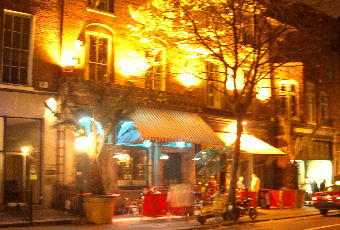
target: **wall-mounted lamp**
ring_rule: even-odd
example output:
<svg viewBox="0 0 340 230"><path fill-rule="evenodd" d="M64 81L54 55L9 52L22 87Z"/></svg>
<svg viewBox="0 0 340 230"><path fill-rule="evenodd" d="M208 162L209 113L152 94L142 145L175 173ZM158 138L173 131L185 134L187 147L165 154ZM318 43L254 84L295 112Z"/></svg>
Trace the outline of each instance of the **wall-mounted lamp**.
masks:
<svg viewBox="0 0 340 230"><path fill-rule="evenodd" d="M160 154L160 159L166 160L169 159L169 155L167 154Z"/></svg>
<svg viewBox="0 0 340 230"><path fill-rule="evenodd" d="M75 40L75 49L80 50L82 50L84 45L84 42L80 40Z"/></svg>

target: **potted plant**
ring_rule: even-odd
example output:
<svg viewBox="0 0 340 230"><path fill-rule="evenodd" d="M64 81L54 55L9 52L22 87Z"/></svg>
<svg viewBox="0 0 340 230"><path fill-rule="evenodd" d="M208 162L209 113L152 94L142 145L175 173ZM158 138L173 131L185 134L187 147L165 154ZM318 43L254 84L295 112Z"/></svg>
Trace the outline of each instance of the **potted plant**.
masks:
<svg viewBox="0 0 340 230"><path fill-rule="evenodd" d="M60 100L60 111L56 112L52 111L57 118L56 127L62 128L63 127L72 131L76 139L76 143L82 145L83 150L88 156L89 161L88 178L88 189L89 195L82 196L82 201L85 215L88 221L98 224L107 223L111 222L114 209L114 197L106 193L106 189L109 187L111 180L107 176L103 174L103 163L112 157L108 156L109 152L105 151L104 145L108 135L114 133L115 126L131 112L134 104L130 102L131 87L127 87L127 90L115 90L103 84L103 85L86 81L67 80L61 84Z"/></svg>

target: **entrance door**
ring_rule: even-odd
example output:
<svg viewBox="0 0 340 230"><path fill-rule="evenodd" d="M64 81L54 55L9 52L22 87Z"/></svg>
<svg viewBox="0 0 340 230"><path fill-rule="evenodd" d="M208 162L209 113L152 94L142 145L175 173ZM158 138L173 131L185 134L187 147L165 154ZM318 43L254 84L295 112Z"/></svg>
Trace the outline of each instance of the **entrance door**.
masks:
<svg viewBox="0 0 340 230"><path fill-rule="evenodd" d="M165 186L168 186L174 184L179 184L182 182L181 173L181 155L179 154L167 154L169 155L169 159L165 160L164 164L163 173L163 182Z"/></svg>
<svg viewBox="0 0 340 230"><path fill-rule="evenodd" d="M19 154L7 154L5 158L5 166L6 164L5 174L4 199L5 203L23 203L25 200L26 178L26 156Z"/></svg>

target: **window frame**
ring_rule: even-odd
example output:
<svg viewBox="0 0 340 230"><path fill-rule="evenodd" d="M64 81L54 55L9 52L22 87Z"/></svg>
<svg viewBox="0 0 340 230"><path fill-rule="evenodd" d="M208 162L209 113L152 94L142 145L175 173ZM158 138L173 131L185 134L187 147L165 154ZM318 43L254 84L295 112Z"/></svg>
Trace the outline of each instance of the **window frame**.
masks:
<svg viewBox="0 0 340 230"><path fill-rule="evenodd" d="M315 124L316 122L316 101L315 88L315 84L312 82L308 81L305 83L306 101L306 113L307 121L308 123Z"/></svg>
<svg viewBox="0 0 340 230"><path fill-rule="evenodd" d="M210 107L221 109L223 104L222 100L223 96L222 92L218 90L220 88L222 91L223 87L222 83L218 82L222 80L218 70L219 70L219 66L211 62L207 61L205 64L207 82L206 89L206 98L207 106Z"/></svg>
<svg viewBox="0 0 340 230"><path fill-rule="evenodd" d="M279 83L279 87L280 105L280 109L282 110L286 110L286 115L290 118L296 120L299 118L299 93L298 82L294 80L281 80ZM296 111L294 116L292 107L294 105ZM282 89L282 86L285 86L285 90ZM283 107L283 98L285 102ZM294 103L291 101L294 100ZM294 89L294 90L291 89L295 88Z"/></svg>
<svg viewBox="0 0 340 230"><path fill-rule="evenodd" d="M107 69L107 77L106 81L102 81L105 83L110 83L113 81L112 76L112 62L111 64L112 58L112 40L113 40L112 36L107 34L95 32L93 31L86 31L86 42L87 40L85 47L85 79L87 80L91 80L90 77L89 59L90 57L90 45L89 40L90 42L90 36L94 36L108 39L107 56L107 66L106 71ZM95 82L99 82L96 75L96 77Z"/></svg>
<svg viewBox="0 0 340 230"><path fill-rule="evenodd" d="M88 5L89 7L94 9L97 10L105 12L114 13L114 0L100 0L98 1L105 2L105 7L103 9L98 7L97 5L97 7L93 5L91 0L88 0Z"/></svg>
<svg viewBox="0 0 340 230"><path fill-rule="evenodd" d="M327 92L323 91L321 91L319 95L319 117L320 123L325 123L329 121L329 100ZM325 113L323 116L323 110L325 110L324 113ZM322 100L322 99L324 96L325 100Z"/></svg>
<svg viewBox="0 0 340 230"><path fill-rule="evenodd" d="M151 64L151 66L147 71L144 76L145 80L144 81L144 87L147 89L162 91L166 91L166 77L165 58L165 51L163 50L158 50L156 54L153 53L153 50L147 50L145 53L146 60L147 58ZM156 80L160 80L161 87L156 89L155 84ZM158 54L160 54L161 59L159 64L154 64L156 63L156 59ZM157 68L160 68L161 71L159 75L161 79L156 79L157 72ZM150 78L151 83L151 87L147 87L147 78ZM152 53L149 56L148 53Z"/></svg>
<svg viewBox="0 0 340 230"><path fill-rule="evenodd" d="M3 12L3 16L2 21L3 19L2 38L3 40L1 52L2 56L1 65L1 75L0 84L5 84L21 86L31 86L32 84L32 72L33 54L34 24L34 19L35 21L34 15L33 15L26 13L10 10L6 9L5 8ZM5 46L4 42L5 34L5 19L7 15L11 15L13 20L15 16L17 17L26 18L30 19L28 42L28 50L24 50L28 52L27 60L27 64L26 83L24 84L20 83L20 78L18 74L18 82L16 83L8 82L4 82L3 77L4 79L4 54ZM13 25L14 19L12 22L12 27L13 29ZM11 33L14 33L12 28ZM13 49L13 46L8 48ZM20 33L22 33L22 27ZM13 34L12 36L11 34L11 40L12 38ZM8 65L11 66L13 65Z"/></svg>

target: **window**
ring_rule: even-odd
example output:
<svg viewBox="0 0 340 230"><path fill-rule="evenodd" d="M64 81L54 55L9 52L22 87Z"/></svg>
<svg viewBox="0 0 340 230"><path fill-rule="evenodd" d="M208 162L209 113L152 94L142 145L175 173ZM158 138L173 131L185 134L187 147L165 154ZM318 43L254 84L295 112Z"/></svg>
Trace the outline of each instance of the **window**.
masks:
<svg viewBox="0 0 340 230"><path fill-rule="evenodd" d="M121 153L117 154L115 158L117 162L118 184L119 187L122 188L143 187L147 186L146 162L146 150L139 150L131 148L131 149L122 150Z"/></svg>
<svg viewBox="0 0 340 230"><path fill-rule="evenodd" d="M2 169L3 176L0 180L1 184L4 185L3 189L0 193L5 202L16 202L14 203L28 202L25 190L26 191L29 178L35 182L31 184L33 190L32 199L33 204L39 204L41 196L40 191L41 159L41 140L42 132L41 134L42 120L38 119L20 118L0 117L0 166Z"/></svg>
<svg viewBox="0 0 340 230"><path fill-rule="evenodd" d="M307 122L310 123L315 123L316 121L316 110L315 91L315 87L314 83L310 82L306 82L306 106Z"/></svg>
<svg viewBox="0 0 340 230"><path fill-rule="evenodd" d="M109 12L113 12L113 0L89 0L89 7Z"/></svg>
<svg viewBox="0 0 340 230"><path fill-rule="evenodd" d="M329 120L329 113L328 96L326 92L320 92L319 103L319 107L320 121L321 123L330 121Z"/></svg>
<svg viewBox="0 0 340 230"><path fill-rule="evenodd" d="M206 62L207 80L207 105L215 108L219 108L219 110L222 106L222 88L223 84L221 84L220 79L219 71L218 70L218 66L215 64L210 62Z"/></svg>
<svg viewBox="0 0 340 230"><path fill-rule="evenodd" d="M110 82L109 66L110 62L111 46L111 37L107 35L101 35L89 33L87 35L87 44L86 48L87 56L86 54L87 59L86 66L87 79L92 81L101 82Z"/></svg>
<svg viewBox="0 0 340 230"><path fill-rule="evenodd" d="M280 105L280 106L282 113L286 114L291 118L297 118L298 116L298 85L296 81L292 80L282 80L279 85Z"/></svg>
<svg viewBox="0 0 340 230"><path fill-rule="evenodd" d="M2 62L3 66L2 81L4 83L8 83L26 85L30 84L29 76L31 51L30 47L31 39L32 16L6 11L4 15L3 38L3 58Z"/></svg>
<svg viewBox="0 0 340 230"><path fill-rule="evenodd" d="M165 79L164 58L164 52L162 51L153 52L151 51L147 51L145 55L147 59L148 59L152 66L150 67L145 75L145 88L156 90L164 91L165 89Z"/></svg>

